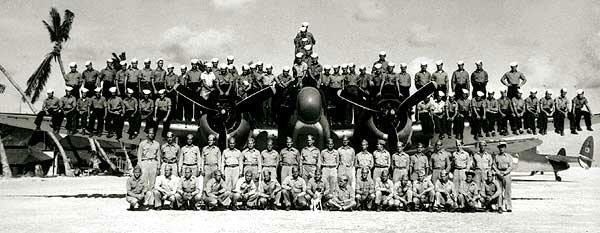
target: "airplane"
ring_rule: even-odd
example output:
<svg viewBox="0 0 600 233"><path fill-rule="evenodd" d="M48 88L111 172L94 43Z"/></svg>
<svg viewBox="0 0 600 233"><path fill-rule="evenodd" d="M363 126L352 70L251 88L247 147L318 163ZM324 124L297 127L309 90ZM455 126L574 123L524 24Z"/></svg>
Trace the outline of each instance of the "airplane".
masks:
<svg viewBox="0 0 600 233"><path fill-rule="evenodd" d="M497 145L502 142L507 144L506 152L510 154L513 158L513 167L512 172L524 172L533 175L545 172L553 172L555 176L555 180L560 182L562 179L558 172L566 170L570 168L570 163L578 163L579 166L587 170L592 166L594 150L594 145L593 136L588 136L584 141L578 155L574 156L567 155L565 148L561 148L556 155L550 154L539 154L536 148L544 142L540 139L534 138L508 139L499 139L481 140L487 142L487 152L493 154L497 154L498 150ZM471 153L475 153L478 149L478 142L464 144L463 149ZM446 140L443 147L446 151L455 151L456 147L448 144L453 140Z"/></svg>

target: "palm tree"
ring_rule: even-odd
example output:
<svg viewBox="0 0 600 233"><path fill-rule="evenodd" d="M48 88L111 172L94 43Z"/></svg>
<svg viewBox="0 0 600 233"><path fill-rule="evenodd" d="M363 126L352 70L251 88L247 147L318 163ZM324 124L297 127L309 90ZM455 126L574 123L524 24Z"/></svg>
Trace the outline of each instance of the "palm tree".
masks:
<svg viewBox="0 0 600 233"><path fill-rule="evenodd" d="M40 94L43 90L48 80L51 69L51 64L52 60L57 61L64 78L66 74L63 65L61 54L63 43L70 39L69 34L75 16L74 13L67 9L64 13L64 20L61 20L61 17L56 8L51 8L50 13L50 23L42 19L42 21L49 33L50 41L54 43L53 50L46 55L39 66L27 81L27 87L25 93L32 98L30 99L34 104L38 99Z"/></svg>

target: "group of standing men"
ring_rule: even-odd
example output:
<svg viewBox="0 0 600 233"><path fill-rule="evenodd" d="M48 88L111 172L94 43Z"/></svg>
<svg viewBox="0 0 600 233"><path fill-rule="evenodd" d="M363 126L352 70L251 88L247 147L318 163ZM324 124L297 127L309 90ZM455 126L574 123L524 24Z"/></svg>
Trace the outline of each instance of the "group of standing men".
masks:
<svg viewBox="0 0 600 233"><path fill-rule="evenodd" d="M133 175L127 182L127 199L133 210L150 208L159 210L165 208L179 208L196 209L198 205L210 210L228 208L233 210L249 208L299 210L326 208L332 210L428 210L447 211L484 209L499 211L511 211L510 192L512 156L504 152L506 144L499 144L500 153L493 155L487 152L486 142L480 142L478 153L470 154L462 148L462 141L457 141L457 150L451 153L442 148L440 141L432 152L426 152L422 143L417 146L417 153L409 156L404 150L404 143L398 142L398 150L391 153L385 149L385 141L379 141L376 150L371 152L367 141L363 140L361 149L358 153L350 146L348 137L343 138L341 147L335 149L333 140L328 138L326 148L320 149L314 146L315 141L312 135L307 136L307 146L298 151L290 137L286 138L286 147L276 151L270 138L265 149L261 151L255 148L255 140L249 137L244 150L236 149L236 139L231 137L223 151L216 146L214 134L208 137L208 144L201 149L193 143L193 135L187 135L185 146L180 146L175 142L173 133L167 133L167 143L160 145L154 138L154 131L150 130L146 139L141 142L138 149L138 162Z"/></svg>

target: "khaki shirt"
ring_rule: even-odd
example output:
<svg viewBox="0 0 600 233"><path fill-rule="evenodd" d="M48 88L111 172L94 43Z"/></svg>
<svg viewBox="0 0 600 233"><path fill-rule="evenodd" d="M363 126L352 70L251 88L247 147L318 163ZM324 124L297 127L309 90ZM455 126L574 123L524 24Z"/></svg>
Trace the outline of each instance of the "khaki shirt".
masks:
<svg viewBox="0 0 600 233"><path fill-rule="evenodd" d="M163 162L170 163L176 163L177 161L180 148L176 143L171 144L167 143L166 143L162 145L161 149Z"/></svg>
<svg viewBox="0 0 600 233"><path fill-rule="evenodd" d="M299 194L307 191L307 187L305 180L302 177L298 176L297 179L293 179L293 175L289 175L291 176L286 177L282 183L282 187L287 188L291 188L292 193L297 194Z"/></svg>
<svg viewBox="0 0 600 233"><path fill-rule="evenodd" d="M117 96L113 97L111 97L107 102L107 106L110 111L120 111L123 107L123 102L121 98Z"/></svg>
<svg viewBox="0 0 600 233"><path fill-rule="evenodd" d="M403 169L407 169L409 165L410 161L410 158L408 154L404 152L400 152L400 153L397 152L392 155L392 157L393 167L396 168Z"/></svg>
<svg viewBox="0 0 600 233"><path fill-rule="evenodd" d="M455 102L458 104L458 110L460 113L467 114L471 111L470 110L471 101L467 99L459 99Z"/></svg>
<svg viewBox="0 0 600 233"><path fill-rule="evenodd" d="M397 76L398 80L399 86L404 87L411 87L411 76L410 74L405 72L405 73L400 72Z"/></svg>
<svg viewBox="0 0 600 233"><path fill-rule="evenodd" d="M510 111L512 111L511 107L512 103L508 98L502 98L497 100L498 106L500 110L503 110L503 112Z"/></svg>
<svg viewBox="0 0 600 233"><path fill-rule="evenodd" d="M65 96L61 98L61 105L64 110L69 110L74 109L77 105L77 99L73 96L72 95L68 97L66 96Z"/></svg>
<svg viewBox="0 0 600 233"><path fill-rule="evenodd" d="M426 157L423 153L419 153L414 155L411 157L411 162L412 170L415 171L422 171L429 167L429 162L427 156Z"/></svg>
<svg viewBox="0 0 600 233"><path fill-rule="evenodd" d="M144 194L147 192L145 179L143 179L141 175L138 180L133 176L132 176L127 179L126 185L127 193L128 197L131 194L135 194L139 195L140 194Z"/></svg>
<svg viewBox="0 0 600 233"><path fill-rule="evenodd" d="M514 72L510 71L506 73L505 73L501 79L501 80L505 80L507 81L509 85L516 85L521 83L521 79L524 79L522 80L526 81L524 74L518 71Z"/></svg>
<svg viewBox="0 0 600 233"><path fill-rule="evenodd" d="M394 185L392 180L389 179L385 181L385 182L381 180L377 180L375 187L376 190L382 192L382 193L384 196L393 195L394 193Z"/></svg>
<svg viewBox="0 0 600 233"><path fill-rule="evenodd" d="M281 189L280 183L275 180L272 179L268 182L267 182L263 180L261 184L259 185L258 189L258 193L266 195L272 195L276 192Z"/></svg>
<svg viewBox="0 0 600 233"><path fill-rule="evenodd" d="M302 149L301 154L301 160L304 165L317 165L317 161L320 154L320 153L319 149L313 146L311 147L306 147Z"/></svg>
<svg viewBox="0 0 600 233"><path fill-rule="evenodd" d="M436 192L445 192L445 193L450 195L451 194L456 195L455 186L452 181L448 180L446 182L442 182L441 179L438 179L435 183L435 188Z"/></svg>
<svg viewBox="0 0 600 233"><path fill-rule="evenodd" d="M497 169L501 171L504 171L512 167L512 157L511 155L507 153L502 153L504 154L499 154L495 156L495 161L494 163Z"/></svg>
<svg viewBox="0 0 600 233"><path fill-rule="evenodd" d="M469 83L469 73L465 70L457 70L453 72L452 79L452 83L456 84L465 85L465 84L468 85Z"/></svg>
<svg viewBox="0 0 600 233"><path fill-rule="evenodd" d="M186 145L180 148L180 164L185 165L196 165L201 164L202 160L201 154L199 148L195 145Z"/></svg>
<svg viewBox="0 0 600 233"><path fill-rule="evenodd" d="M287 148L283 148L280 152L282 159L282 165L298 165L299 153L299 152L297 149L293 148L289 149Z"/></svg>
<svg viewBox="0 0 600 233"><path fill-rule="evenodd" d="M515 110L521 112L525 110L525 102L522 98L518 99L519 98L513 98L512 101L512 105L514 106Z"/></svg>
<svg viewBox="0 0 600 233"><path fill-rule="evenodd" d="M122 69L116 72L116 78L117 82L121 84L125 83L128 75L127 72L127 70L123 69ZM134 89L136 88L131 88Z"/></svg>
<svg viewBox="0 0 600 233"><path fill-rule="evenodd" d="M201 78L201 76L202 72L198 70L192 70L194 69L187 71L188 81L192 83L196 83L200 82Z"/></svg>
<svg viewBox="0 0 600 233"><path fill-rule="evenodd" d="M415 74L415 86L423 86L431 81L431 74L427 71L419 71L419 72Z"/></svg>
<svg viewBox="0 0 600 233"><path fill-rule="evenodd" d="M327 182L321 178L321 179L317 181L315 178L310 178L308 183L307 186L307 191L312 195L317 192L323 193L327 193L330 191L329 182Z"/></svg>
<svg viewBox="0 0 600 233"><path fill-rule="evenodd" d="M391 161L390 155L388 151L384 149L385 150L375 150L373 153L374 163L375 167L389 167L391 162L390 159Z"/></svg>
<svg viewBox="0 0 600 233"><path fill-rule="evenodd" d="M91 102L88 97L81 97L81 98L77 100L77 110L80 112L87 112L89 107L91 103Z"/></svg>
<svg viewBox="0 0 600 233"><path fill-rule="evenodd" d="M221 157L221 153L220 149L216 146L215 145L209 146L207 145L202 148L202 157L204 161L205 165L217 165L220 161Z"/></svg>
<svg viewBox="0 0 600 233"><path fill-rule="evenodd" d="M586 97L578 98L577 96L575 97L574 97L572 101L573 103L573 108L575 109L579 109L579 110L583 108L588 102Z"/></svg>
<svg viewBox="0 0 600 233"><path fill-rule="evenodd" d="M441 70L442 71L437 71L432 74L432 80L436 82L439 85L448 85L448 75L445 71Z"/></svg>
<svg viewBox="0 0 600 233"><path fill-rule="evenodd" d="M258 165L258 162L260 158L260 151L254 148L250 149L246 149L242 151L243 160L244 165Z"/></svg>
<svg viewBox="0 0 600 233"><path fill-rule="evenodd" d="M489 153L485 152L481 153L482 152L475 152L473 156L474 164L475 169L483 169L481 170L491 169L491 168L493 164L493 159L491 155Z"/></svg>
<svg viewBox="0 0 600 233"><path fill-rule="evenodd" d="M171 87L172 87L179 82L179 77L174 73L170 73L165 76L165 80L166 86Z"/></svg>
<svg viewBox="0 0 600 233"><path fill-rule="evenodd" d="M365 167L369 168L373 168L374 164L374 161L373 156L370 152L366 151L360 151L356 156L356 162L357 168L361 168Z"/></svg>
<svg viewBox="0 0 600 233"><path fill-rule="evenodd" d="M375 192L375 184L373 180L369 178L368 178L365 180L362 179L362 177L356 181L356 188L357 194L361 195L365 195L374 194Z"/></svg>
<svg viewBox="0 0 600 233"><path fill-rule="evenodd" d="M432 164L431 165L433 169L446 169L450 167L449 161L450 153L442 149L442 150L439 151L432 154L431 156L431 160Z"/></svg>
<svg viewBox="0 0 600 233"><path fill-rule="evenodd" d="M97 109L104 109L106 106L106 102L105 97L101 96L102 97L93 96L91 99L91 104L92 108Z"/></svg>
<svg viewBox="0 0 600 233"><path fill-rule="evenodd" d="M132 111L137 110L138 106L138 102L136 98L131 97L127 97L123 100L123 104L124 106L126 111Z"/></svg>
<svg viewBox="0 0 600 233"><path fill-rule="evenodd" d="M354 200L355 196L355 192L354 191L350 185L346 185L346 187L339 187L335 190L333 194L333 198L339 201L343 201Z"/></svg>
<svg viewBox="0 0 600 233"><path fill-rule="evenodd" d="M539 105L539 101L538 98L535 98L529 97L525 99L525 106L528 111L533 112L537 112L537 109Z"/></svg>
<svg viewBox="0 0 600 233"><path fill-rule="evenodd" d="M165 82L165 78L167 73L164 69L160 68L158 68L154 70L153 75L154 82L160 83Z"/></svg>
<svg viewBox="0 0 600 233"><path fill-rule="evenodd" d="M494 99L486 99L486 111L492 113L497 113L499 110L499 105L498 100Z"/></svg>
<svg viewBox="0 0 600 233"><path fill-rule="evenodd" d="M91 69L93 70L87 70L87 69L82 72L82 76L85 82L88 83L96 83L98 80L100 76L100 74L97 70Z"/></svg>
<svg viewBox="0 0 600 233"><path fill-rule="evenodd" d="M453 163L453 167L456 169L467 169L470 162L470 160L469 153L465 151L457 151L452 153Z"/></svg>
<svg viewBox="0 0 600 233"><path fill-rule="evenodd" d="M241 165L242 155L242 153L237 149L230 149L228 148L224 150L223 151L222 155L224 160L224 165Z"/></svg>
<svg viewBox="0 0 600 233"><path fill-rule="evenodd" d="M564 111L568 111L569 103L568 99L565 97L559 97L555 99L556 105L556 109L559 110Z"/></svg>
<svg viewBox="0 0 600 233"><path fill-rule="evenodd" d="M250 180L250 182L246 182L246 179L244 178L240 178L242 179L238 179L234 189L233 192L243 194L251 194L256 193L257 188L254 182L254 179Z"/></svg>
<svg viewBox="0 0 600 233"><path fill-rule="evenodd" d="M471 82L484 84L488 82L488 73L484 70L478 70L476 69L471 75L471 80L473 81Z"/></svg>
<svg viewBox="0 0 600 233"><path fill-rule="evenodd" d="M149 82L153 79L154 73L152 69L150 68L145 68L141 70L140 77L140 81L143 82Z"/></svg>
<svg viewBox="0 0 600 233"><path fill-rule="evenodd" d="M189 179L185 178L181 178L180 186L179 187L179 191L183 192L184 193L196 193L196 192L201 194L203 191L203 182L198 182L198 179L194 176L192 175Z"/></svg>
<svg viewBox="0 0 600 233"><path fill-rule="evenodd" d="M434 185L433 184L430 180L426 179L425 179L422 181L415 180L412 185L414 193L419 195L424 193L426 191L432 190L434 189Z"/></svg>
<svg viewBox="0 0 600 233"><path fill-rule="evenodd" d="M469 197L479 196L479 188L476 182L472 181L471 183L466 182L462 182L459 188L459 192Z"/></svg>
<svg viewBox="0 0 600 233"><path fill-rule="evenodd" d="M355 156L355 152L353 148L349 146L343 146L338 149L339 156L340 154L339 162L340 166L352 167L353 166L356 159Z"/></svg>
<svg viewBox="0 0 600 233"><path fill-rule="evenodd" d="M269 150L263 150L261 153L262 166L265 167L276 167L279 163L279 153L275 150L267 151Z"/></svg>
<svg viewBox="0 0 600 233"><path fill-rule="evenodd" d="M116 76L116 72L114 69L110 68L107 67L107 68L102 69L100 73L101 74L100 76L102 81L107 82L113 83L115 80Z"/></svg>
<svg viewBox="0 0 600 233"><path fill-rule="evenodd" d="M215 178L211 178L207 183L205 192L208 194L219 195L223 193L227 190L226 184L224 179L222 179L219 181L218 182Z"/></svg>
<svg viewBox="0 0 600 233"><path fill-rule="evenodd" d="M139 108L142 113L152 113L154 110L154 101L153 101L149 99L141 99L139 102Z"/></svg>
<svg viewBox="0 0 600 233"><path fill-rule="evenodd" d="M319 159L320 165L330 167L337 167L338 165L339 153L338 151L334 149L330 150L328 149L324 149L326 150L321 151Z"/></svg>
<svg viewBox="0 0 600 233"><path fill-rule="evenodd" d="M141 75L141 70L140 70L137 68L129 68L127 71L127 82L130 83L135 83L139 82L140 78L142 74ZM135 89L138 87L134 87L131 89Z"/></svg>
<svg viewBox="0 0 600 233"><path fill-rule="evenodd" d="M146 139L145 139L140 142L138 149L138 157L142 160L156 160L160 159L160 146L159 142L155 141L150 141Z"/></svg>
<svg viewBox="0 0 600 233"><path fill-rule="evenodd" d="M402 184L402 180L398 181L394 184L394 189L395 195L399 196L400 197L407 197L408 192L413 190L412 184L409 180L406 184ZM409 201L413 201L411 200L406 200Z"/></svg>

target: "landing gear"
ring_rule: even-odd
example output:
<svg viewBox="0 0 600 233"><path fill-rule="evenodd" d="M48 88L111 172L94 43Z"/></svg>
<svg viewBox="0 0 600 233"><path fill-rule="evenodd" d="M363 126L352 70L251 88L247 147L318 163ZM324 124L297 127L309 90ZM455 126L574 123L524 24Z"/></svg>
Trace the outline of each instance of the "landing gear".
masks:
<svg viewBox="0 0 600 233"><path fill-rule="evenodd" d="M559 182L563 181L561 180L563 179L559 176L557 171L554 172L555 178L555 180Z"/></svg>

